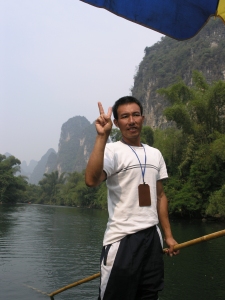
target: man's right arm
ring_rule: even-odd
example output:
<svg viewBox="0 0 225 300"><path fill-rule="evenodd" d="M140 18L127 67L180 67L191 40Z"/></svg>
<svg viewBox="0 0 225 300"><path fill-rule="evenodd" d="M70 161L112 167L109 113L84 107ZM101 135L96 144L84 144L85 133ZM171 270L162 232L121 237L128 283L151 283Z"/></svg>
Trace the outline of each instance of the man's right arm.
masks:
<svg viewBox="0 0 225 300"><path fill-rule="evenodd" d="M97 134L97 135L93 150L88 161L85 174L85 182L87 186L94 187L98 185L103 181L106 179L106 174L103 170L104 158L104 153L106 144L110 133L112 128L112 123L111 118L112 110L110 107L107 114L105 114L101 103L98 103L100 115L98 119L97 119L95 123Z"/></svg>
<svg viewBox="0 0 225 300"><path fill-rule="evenodd" d="M94 187L98 185L103 181L106 179L106 174L103 170L104 152L107 140L106 138L106 142L104 137L98 135L96 138L95 144L87 165L85 175L85 181L86 185L90 187Z"/></svg>

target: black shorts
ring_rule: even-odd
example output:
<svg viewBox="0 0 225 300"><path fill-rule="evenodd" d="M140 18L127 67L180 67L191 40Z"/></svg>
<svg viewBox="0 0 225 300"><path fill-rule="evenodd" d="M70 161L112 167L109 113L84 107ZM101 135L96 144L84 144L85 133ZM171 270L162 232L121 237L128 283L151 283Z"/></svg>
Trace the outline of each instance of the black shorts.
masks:
<svg viewBox="0 0 225 300"><path fill-rule="evenodd" d="M164 272L163 251L156 225L152 227L141 231L134 234L128 235L118 242L103 247L101 257L101 280L98 300L158 300L158 291L163 290L164 280Z"/></svg>

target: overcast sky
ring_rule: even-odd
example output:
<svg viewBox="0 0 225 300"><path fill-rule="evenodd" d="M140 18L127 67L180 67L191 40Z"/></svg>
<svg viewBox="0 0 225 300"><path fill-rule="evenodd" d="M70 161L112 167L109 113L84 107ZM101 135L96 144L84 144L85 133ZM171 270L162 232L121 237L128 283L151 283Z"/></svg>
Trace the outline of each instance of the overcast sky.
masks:
<svg viewBox="0 0 225 300"><path fill-rule="evenodd" d="M85 116L91 123L98 117L97 101L102 101L105 110L121 97L130 94L130 89L133 85L133 79L137 67L143 59L145 46L150 46L161 40L162 35L156 32L118 17L105 10L94 7L77 0L0 0L0 153L9 152L21 160L26 160L27 164L32 159L39 161L49 148L54 148L57 152L62 123L75 116Z"/></svg>

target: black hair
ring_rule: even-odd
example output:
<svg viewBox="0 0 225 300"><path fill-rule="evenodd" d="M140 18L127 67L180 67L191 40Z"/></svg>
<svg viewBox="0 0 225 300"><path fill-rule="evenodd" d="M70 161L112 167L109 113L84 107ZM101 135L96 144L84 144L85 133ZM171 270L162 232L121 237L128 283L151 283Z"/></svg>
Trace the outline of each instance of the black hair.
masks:
<svg viewBox="0 0 225 300"><path fill-rule="evenodd" d="M119 106L125 104L132 103L136 103L140 108L141 116L143 113L143 107L140 101L135 98L136 97L129 96L125 96L117 100L114 104L112 108L114 119L118 120L118 115L117 111Z"/></svg>

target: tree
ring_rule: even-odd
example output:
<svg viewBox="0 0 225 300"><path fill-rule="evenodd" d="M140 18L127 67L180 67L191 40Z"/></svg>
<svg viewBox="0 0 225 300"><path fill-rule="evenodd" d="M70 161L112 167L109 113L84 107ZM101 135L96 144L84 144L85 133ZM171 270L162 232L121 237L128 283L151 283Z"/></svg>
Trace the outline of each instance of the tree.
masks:
<svg viewBox="0 0 225 300"><path fill-rule="evenodd" d="M82 173L74 172L73 173L69 173L66 179L66 180L65 184L61 187L60 192L60 198L63 199L63 203L64 205L75 206L79 206L78 196L77 189L76 189L78 184L80 181L84 181L84 176Z"/></svg>
<svg viewBox="0 0 225 300"><path fill-rule="evenodd" d="M59 174L59 172L57 171L55 171L49 174L44 174L44 178L40 181L39 180L39 184L41 188L41 197L42 201L47 202L51 204L55 204L57 200L57 196L59 195L59 191L61 187L64 183L66 178L65 177L65 173Z"/></svg>
<svg viewBox="0 0 225 300"><path fill-rule="evenodd" d="M168 128L164 130L156 129L154 132L154 142L153 146L161 151L167 166L168 171L170 175L174 175L177 173L178 167L182 158L182 155L185 143L181 130L179 130L175 128Z"/></svg>
<svg viewBox="0 0 225 300"><path fill-rule="evenodd" d="M11 203L9 204L15 203L22 200L23 196L22 190L23 191L25 191L27 184L26 180L21 176L15 176L16 172L20 171L20 166L21 162L16 158L14 156L10 156L6 158L6 156L0 154L0 202L3 203Z"/></svg>
<svg viewBox="0 0 225 300"><path fill-rule="evenodd" d="M98 191L97 189L95 204L94 205L96 208L107 209L107 189L106 184L104 181L99 187Z"/></svg>
<svg viewBox="0 0 225 300"><path fill-rule="evenodd" d="M206 210L206 214L212 216L218 215L222 217L225 217L225 183L221 188L220 190L216 191L210 195L209 202L209 204Z"/></svg>
<svg viewBox="0 0 225 300"><path fill-rule="evenodd" d="M143 126L141 133L141 142L150 145L148 146L152 146L154 142L154 132L150 126Z"/></svg>
<svg viewBox="0 0 225 300"><path fill-rule="evenodd" d="M210 199L212 208L213 199L219 198L217 193L225 183L225 176L224 172L225 164L225 156L224 152L225 138L225 82L219 81L209 85L201 73L194 71L192 79L194 85L190 87L181 81L167 88L158 91L167 98L171 104L164 112L167 120L174 122L174 139L179 136L180 146L177 144L179 151L177 152L175 164L173 164L171 147L172 141L172 135L167 139L163 138L165 143L162 147L162 151L165 156L169 171L172 171L173 178L168 180L166 189L170 188L173 192L173 196L169 191L170 203L170 210L175 214L196 216L203 215L207 209ZM155 136L155 146L160 140ZM181 184L175 185L174 177ZM165 137L166 130L160 137ZM209 197L213 193L214 197Z"/></svg>
<svg viewBox="0 0 225 300"><path fill-rule="evenodd" d="M120 130L117 128L112 128L110 135L111 141L114 142L121 140L122 136Z"/></svg>
<svg viewBox="0 0 225 300"><path fill-rule="evenodd" d="M40 198L41 190L40 186L33 184L27 184L26 189L23 194L23 202L26 203L41 203L39 202Z"/></svg>
<svg viewBox="0 0 225 300"><path fill-rule="evenodd" d="M94 207L97 195L96 195L99 188L99 186L91 188L87 187L83 179L81 182L80 180L76 187L76 191L78 200L79 206L84 207Z"/></svg>

